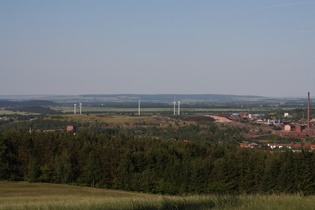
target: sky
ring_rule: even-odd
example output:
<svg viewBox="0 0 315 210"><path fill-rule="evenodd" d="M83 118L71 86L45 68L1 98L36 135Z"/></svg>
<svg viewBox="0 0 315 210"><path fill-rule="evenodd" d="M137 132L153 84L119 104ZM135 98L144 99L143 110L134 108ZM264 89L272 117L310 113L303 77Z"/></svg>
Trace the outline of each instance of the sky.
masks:
<svg viewBox="0 0 315 210"><path fill-rule="evenodd" d="M315 0L190 0L52 0L0 0L0 95L36 95L125 94L221 94L254 95L273 97L302 97L315 90Z"/></svg>

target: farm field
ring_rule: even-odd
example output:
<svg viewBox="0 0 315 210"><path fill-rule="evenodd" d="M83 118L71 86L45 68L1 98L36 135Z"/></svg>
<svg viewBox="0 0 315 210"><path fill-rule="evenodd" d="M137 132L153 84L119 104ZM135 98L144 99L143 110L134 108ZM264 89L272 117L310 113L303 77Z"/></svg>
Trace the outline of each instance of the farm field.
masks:
<svg viewBox="0 0 315 210"><path fill-rule="evenodd" d="M314 202L314 196L288 195L274 195L268 196L264 195L220 196L213 195L195 196L167 196L131 192L74 186L59 184L17 182L8 182L0 181L0 209L232 209L308 209L315 209Z"/></svg>
<svg viewBox="0 0 315 210"><path fill-rule="evenodd" d="M270 107L266 108L253 108L249 109L233 108L186 108L182 107L181 109L181 113L190 112L202 113L207 114L207 113L226 112L231 112L229 113L245 111L246 112L252 112L250 113L256 112L258 113L268 111L274 110L275 109ZM82 110L82 114L93 113L131 113L138 114L138 109L135 105L135 108L127 108L105 107L84 107L83 105ZM141 113L154 113L163 112L171 114L173 114L173 110L174 111L172 107L168 108L141 108ZM74 112L73 107L67 106L60 106L56 107L52 107L51 109L65 113L72 113ZM292 110L292 108L282 108L282 110ZM77 112L78 114L79 110L77 107ZM177 107L176 110L177 112Z"/></svg>
<svg viewBox="0 0 315 210"><path fill-rule="evenodd" d="M37 113L31 113L25 112L15 111L17 112L6 110L0 110L0 115L40 115Z"/></svg>

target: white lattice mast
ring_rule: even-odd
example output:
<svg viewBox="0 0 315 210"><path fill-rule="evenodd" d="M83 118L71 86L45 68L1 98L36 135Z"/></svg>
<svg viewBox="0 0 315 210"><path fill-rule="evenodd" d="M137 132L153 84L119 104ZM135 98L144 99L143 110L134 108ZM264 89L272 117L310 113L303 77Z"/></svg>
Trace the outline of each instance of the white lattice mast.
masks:
<svg viewBox="0 0 315 210"><path fill-rule="evenodd" d="M82 114L82 103L79 103L79 113Z"/></svg>
<svg viewBox="0 0 315 210"><path fill-rule="evenodd" d="M176 101L173 102L174 106L174 115L176 115Z"/></svg>
<svg viewBox="0 0 315 210"><path fill-rule="evenodd" d="M178 101L178 115L180 115L180 101Z"/></svg>
<svg viewBox="0 0 315 210"><path fill-rule="evenodd" d="M74 114L76 114L76 104L74 104Z"/></svg>
<svg viewBox="0 0 315 210"><path fill-rule="evenodd" d="M140 117L141 113L141 99L139 99L138 104L138 114Z"/></svg>

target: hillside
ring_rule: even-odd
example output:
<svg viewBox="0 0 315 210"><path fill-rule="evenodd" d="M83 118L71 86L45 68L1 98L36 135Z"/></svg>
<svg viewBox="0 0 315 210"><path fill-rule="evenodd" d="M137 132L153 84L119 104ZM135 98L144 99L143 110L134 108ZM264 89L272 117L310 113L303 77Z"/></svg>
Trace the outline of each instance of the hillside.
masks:
<svg viewBox="0 0 315 210"><path fill-rule="evenodd" d="M133 102L138 101L140 98L142 102L161 103L168 103L174 101L180 101L185 103L216 102L220 102L243 101L254 101L266 99L265 97L257 96L228 95L216 94L98 94L94 94L96 95L90 94L92 95L79 95L65 96L43 97L42 99L54 101L60 103L75 103L79 102L86 103L93 103L116 102Z"/></svg>
<svg viewBox="0 0 315 210"><path fill-rule="evenodd" d="M57 103L52 101L46 100L0 100L0 107L17 107L34 106L53 106L57 105Z"/></svg>
<svg viewBox="0 0 315 210"><path fill-rule="evenodd" d="M204 210L209 209L217 210L218 209L305 209L313 209L314 196L288 195L273 195L269 196L263 195L222 196L214 195L184 196L166 196L132 192L84 187L75 186L60 184L38 183L18 182L0 182L0 209L91 209L113 209L117 210L122 209L148 209L159 210L191 209L195 210L202 209Z"/></svg>

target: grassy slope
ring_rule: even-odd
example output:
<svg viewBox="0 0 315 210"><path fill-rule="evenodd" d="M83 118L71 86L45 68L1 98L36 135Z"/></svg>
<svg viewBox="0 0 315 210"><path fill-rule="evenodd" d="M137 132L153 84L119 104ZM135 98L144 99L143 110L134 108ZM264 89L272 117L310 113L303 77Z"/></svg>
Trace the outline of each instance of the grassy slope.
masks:
<svg viewBox="0 0 315 210"><path fill-rule="evenodd" d="M167 196L155 195L121 191L100 189L65 185L42 183L12 182L0 182L0 209L176 209L175 206L184 209L189 206L194 208L190 209L197 209L201 206L205 207L212 207L216 204L214 202L215 197L195 197L187 198L172 196Z"/></svg>
<svg viewBox="0 0 315 210"><path fill-rule="evenodd" d="M314 196L306 197L297 195L263 196L256 196L252 195L233 197L235 196L216 196L212 195L204 196L189 196L185 197L175 196L163 196L121 191L62 185L43 183L11 182L0 182L0 209L315 209Z"/></svg>
<svg viewBox="0 0 315 210"><path fill-rule="evenodd" d="M136 199L141 199L150 198L150 195L136 193L132 193L120 191L108 190L92 188L53 184L43 183L12 182L0 182L0 209L27 209L25 208L34 209L38 208L45 209L60 209L58 208L82 209L98 207L104 207L109 208L117 206L125 207L126 201Z"/></svg>

